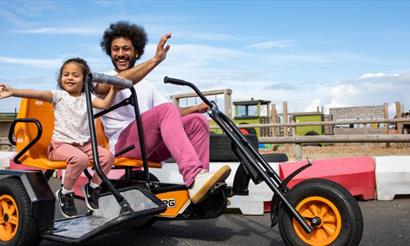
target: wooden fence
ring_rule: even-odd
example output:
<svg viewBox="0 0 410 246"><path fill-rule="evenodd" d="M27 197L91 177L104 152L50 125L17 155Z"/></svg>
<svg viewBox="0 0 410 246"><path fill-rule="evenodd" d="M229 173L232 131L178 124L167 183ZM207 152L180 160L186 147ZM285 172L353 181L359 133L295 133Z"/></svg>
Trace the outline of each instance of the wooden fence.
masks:
<svg viewBox="0 0 410 246"><path fill-rule="evenodd" d="M410 134L388 134L388 124L410 124L410 118L400 118L398 119L389 119L367 120L354 120L326 121L318 122L280 123L258 124L237 125L241 128L271 127L276 128L281 128L279 127L287 128L287 127L291 128L291 137L284 133L284 136L263 137L259 137L259 142L262 143L291 144L295 144L295 159L299 160L302 156L302 144L307 143L382 143L387 143L410 142ZM324 135L302 136L295 136L295 127L300 126L332 125L349 125L351 124L359 124L363 125L364 133L366 134L359 135ZM366 135L367 124L383 123L383 126L385 134L367 134ZM275 133L280 131L271 131ZM215 129L219 127L211 127Z"/></svg>

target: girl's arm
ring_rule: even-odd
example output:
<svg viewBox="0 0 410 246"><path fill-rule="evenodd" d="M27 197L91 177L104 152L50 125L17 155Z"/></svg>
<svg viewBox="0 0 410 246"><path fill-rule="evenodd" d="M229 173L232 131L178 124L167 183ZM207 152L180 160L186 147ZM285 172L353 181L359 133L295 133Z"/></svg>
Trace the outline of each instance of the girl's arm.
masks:
<svg viewBox="0 0 410 246"><path fill-rule="evenodd" d="M110 107L114 100L116 92L119 90L112 85L109 87L111 87L107 95L103 99L96 97L93 101L92 103L93 107L101 109L106 109L109 107Z"/></svg>
<svg viewBox="0 0 410 246"><path fill-rule="evenodd" d="M0 99L1 99L13 96L14 97L27 98L31 98L45 101L51 103L52 101L53 96L51 92L52 91L43 90L23 89L16 89L8 85L4 84L0 84Z"/></svg>

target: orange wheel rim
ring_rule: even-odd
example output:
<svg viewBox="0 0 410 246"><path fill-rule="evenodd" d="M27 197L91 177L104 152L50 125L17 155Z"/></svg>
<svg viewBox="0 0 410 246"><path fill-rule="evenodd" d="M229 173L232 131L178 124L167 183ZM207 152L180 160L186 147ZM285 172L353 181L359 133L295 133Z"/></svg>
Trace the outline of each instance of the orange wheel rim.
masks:
<svg viewBox="0 0 410 246"><path fill-rule="evenodd" d="M3 241L8 241L12 239L15 235L18 229L19 219L18 208L14 198L8 195L1 195L0 198L0 240Z"/></svg>
<svg viewBox="0 0 410 246"><path fill-rule="evenodd" d="M309 245L328 245L332 243L339 236L342 226L342 222L340 213L336 206L329 200L325 198L317 196L314 196L303 199L297 206L296 209L301 215L309 225L313 227L314 231L308 235L294 218L293 221L293 226L299 238ZM312 219L319 219L317 223L313 225Z"/></svg>

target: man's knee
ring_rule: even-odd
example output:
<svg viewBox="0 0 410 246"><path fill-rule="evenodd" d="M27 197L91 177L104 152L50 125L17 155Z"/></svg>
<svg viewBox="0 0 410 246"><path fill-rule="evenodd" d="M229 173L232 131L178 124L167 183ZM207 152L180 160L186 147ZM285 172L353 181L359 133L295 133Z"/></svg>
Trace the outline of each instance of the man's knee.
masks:
<svg viewBox="0 0 410 246"><path fill-rule="evenodd" d="M209 126L207 118L202 114L197 113L189 115L190 117L187 121L187 123L197 128L203 129L208 131L209 130Z"/></svg>
<svg viewBox="0 0 410 246"><path fill-rule="evenodd" d="M164 103L159 105L156 107L162 111L170 112L172 113L174 112L179 113L179 110L177 106L173 103Z"/></svg>

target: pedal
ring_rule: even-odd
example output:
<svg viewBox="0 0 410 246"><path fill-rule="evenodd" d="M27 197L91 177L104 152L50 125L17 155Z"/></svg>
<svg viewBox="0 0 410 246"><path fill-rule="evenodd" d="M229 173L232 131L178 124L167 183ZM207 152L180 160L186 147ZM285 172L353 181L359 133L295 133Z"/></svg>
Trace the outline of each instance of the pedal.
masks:
<svg viewBox="0 0 410 246"><path fill-rule="evenodd" d="M209 193L212 194L217 193L215 192L220 192L225 189L227 188L227 183L225 182L219 182L217 183L213 186L211 188Z"/></svg>

